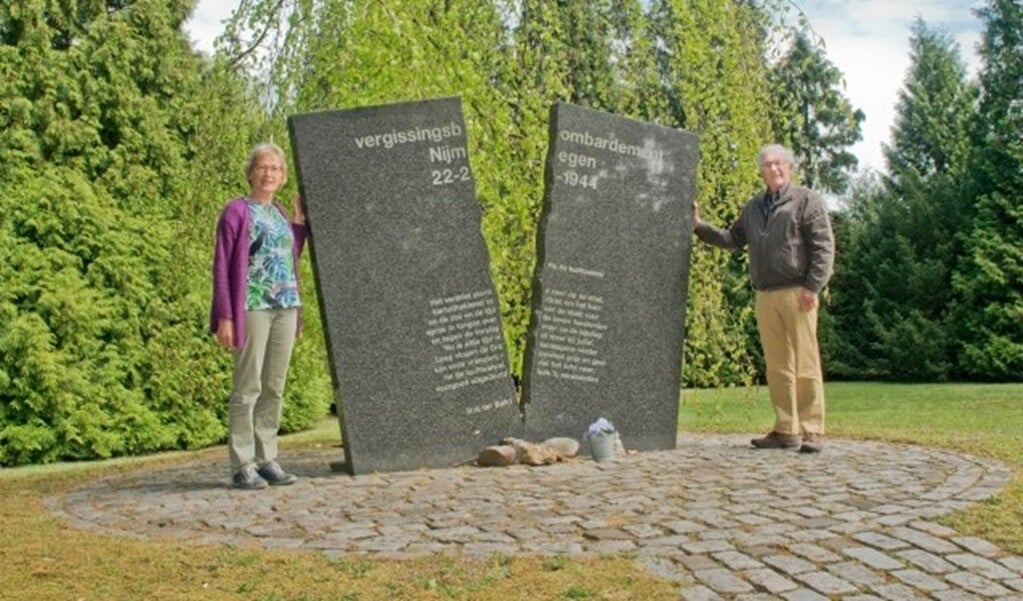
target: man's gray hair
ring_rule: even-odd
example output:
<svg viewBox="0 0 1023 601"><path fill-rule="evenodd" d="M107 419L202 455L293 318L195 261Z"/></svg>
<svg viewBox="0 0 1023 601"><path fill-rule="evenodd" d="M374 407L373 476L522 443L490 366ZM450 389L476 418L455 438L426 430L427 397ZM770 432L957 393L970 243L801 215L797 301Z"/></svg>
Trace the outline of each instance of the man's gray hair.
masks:
<svg viewBox="0 0 1023 601"><path fill-rule="evenodd" d="M782 160L790 164L795 168L796 162L794 155L788 148L780 144L772 143L764 146L760 149L757 155L757 162L758 168L762 168L765 160L768 155L775 155L780 156Z"/></svg>

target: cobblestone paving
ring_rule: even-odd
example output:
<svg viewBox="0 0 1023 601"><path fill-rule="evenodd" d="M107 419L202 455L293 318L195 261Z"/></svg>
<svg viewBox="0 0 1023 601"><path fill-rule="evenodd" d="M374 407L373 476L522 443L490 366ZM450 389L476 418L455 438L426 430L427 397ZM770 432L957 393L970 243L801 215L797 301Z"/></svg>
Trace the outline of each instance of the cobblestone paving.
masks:
<svg viewBox="0 0 1023 601"><path fill-rule="evenodd" d="M72 525L93 531L139 537L172 537L204 543L225 543L400 558L436 553L484 556L491 554L596 554L626 552L658 576L678 581L681 599L928 599L942 601L974 599L1023 599L1023 560L981 539L965 537L935 522L934 518L999 493L1011 472L994 462L923 447L830 439L820 455L750 448L747 436L683 435L676 450L631 454L602 464L582 459L545 467L465 468L353 476L330 472L329 463L341 457L338 450L283 454L281 463L304 478L293 486L252 492L229 489L226 461L208 460L170 468L148 469L99 480L48 501L51 511Z"/></svg>

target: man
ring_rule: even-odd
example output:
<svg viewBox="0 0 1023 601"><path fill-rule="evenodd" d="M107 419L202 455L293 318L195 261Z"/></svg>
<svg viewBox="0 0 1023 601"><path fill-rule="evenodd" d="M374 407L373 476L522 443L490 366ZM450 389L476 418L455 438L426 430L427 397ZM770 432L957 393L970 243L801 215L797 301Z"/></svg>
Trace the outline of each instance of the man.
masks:
<svg viewBox="0 0 1023 601"><path fill-rule="evenodd" d="M726 229L717 228L700 220L698 206L694 205L693 221L696 235L705 242L726 249L748 247L750 279L756 291L756 319L765 358L767 382L776 417L772 432L751 441L755 448L798 448L801 452L814 453L821 451L824 431L825 409L822 372L817 338L818 296L831 276L834 258L834 241L827 211L821 198L809 189L789 182L796 164L792 152L780 145L770 144L759 150L757 161L766 189L749 200L736 220Z"/></svg>

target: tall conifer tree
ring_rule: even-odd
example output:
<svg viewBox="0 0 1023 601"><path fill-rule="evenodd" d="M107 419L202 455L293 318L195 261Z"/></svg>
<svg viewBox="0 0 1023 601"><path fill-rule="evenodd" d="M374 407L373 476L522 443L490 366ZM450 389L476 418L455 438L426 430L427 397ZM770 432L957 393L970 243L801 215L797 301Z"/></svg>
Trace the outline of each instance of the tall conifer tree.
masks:
<svg viewBox="0 0 1023 601"><path fill-rule="evenodd" d="M864 293L859 313L865 318L859 327L868 330L870 372L876 377L940 380L948 378L955 368L949 319L952 300L952 269L960 248L961 235L969 226L964 180L969 142L969 123L973 114L975 95L957 46L947 34L930 28L919 18L912 27L910 42L911 64L898 100L891 145L884 148L890 171L870 228L851 251L859 255L852 260L866 284L859 289Z"/></svg>
<svg viewBox="0 0 1023 601"><path fill-rule="evenodd" d="M791 146L799 164L801 180L808 186L819 190L840 193L846 189L851 171L856 168L857 160L848 148L861 138L860 124L864 119L863 111L854 108L842 92L843 75L826 56L821 48L813 44L807 34L801 31L796 34L788 51L779 63L771 68L768 85L763 90L774 102L777 107L773 113L775 139Z"/></svg>
<svg viewBox="0 0 1023 601"><path fill-rule="evenodd" d="M211 402L223 388L224 366L205 334L208 304L198 293L198 279L209 272L201 251L179 224L188 183L188 165L196 150L188 144L200 109L200 63L180 30L192 4L188 1L51 2L15 0L0 8L0 281L0 434L0 464L93 458L215 443L223 433L216 405Z"/></svg>
<svg viewBox="0 0 1023 601"><path fill-rule="evenodd" d="M960 302L958 314L963 344L959 367L969 376L988 379L1017 380L1023 378L1023 135L1023 6L1016 0L990 0L978 13L986 25L979 50L983 62L980 75L981 95L974 142L976 154L970 174L978 194L976 212L964 255L955 273L955 283Z"/></svg>

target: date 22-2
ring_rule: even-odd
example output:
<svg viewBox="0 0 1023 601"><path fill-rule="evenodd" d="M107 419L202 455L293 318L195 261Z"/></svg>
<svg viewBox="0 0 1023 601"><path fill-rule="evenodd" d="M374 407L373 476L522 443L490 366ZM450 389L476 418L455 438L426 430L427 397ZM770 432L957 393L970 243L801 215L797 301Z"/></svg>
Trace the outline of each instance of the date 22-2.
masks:
<svg viewBox="0 0 1023 601"><path fill-rule="evenodd" d="M433 185L442 185L451 184L460 181L470 181L469 170L468 166L462 166L457 169L444 169L431 171Z"/></svg>

